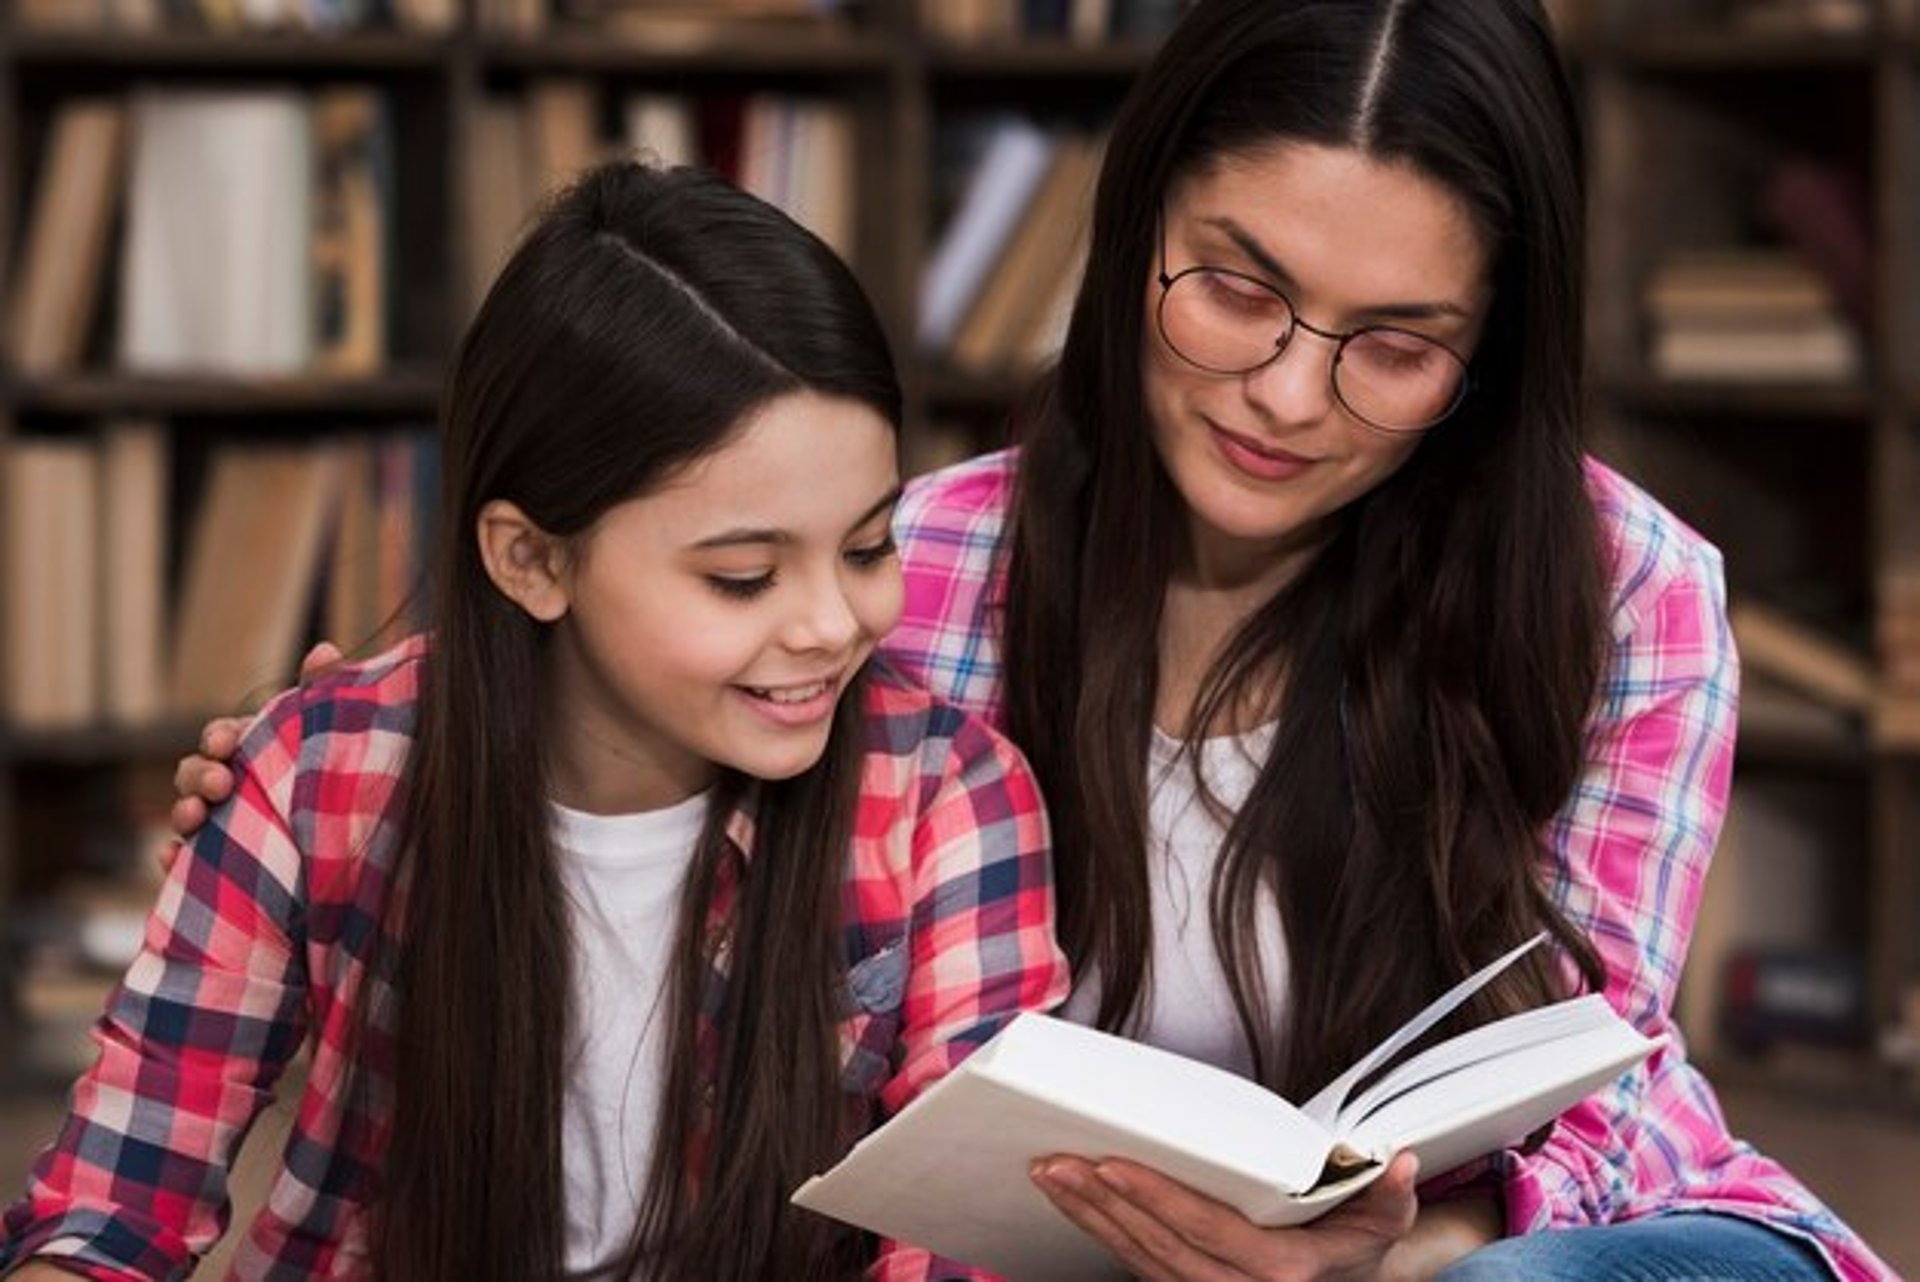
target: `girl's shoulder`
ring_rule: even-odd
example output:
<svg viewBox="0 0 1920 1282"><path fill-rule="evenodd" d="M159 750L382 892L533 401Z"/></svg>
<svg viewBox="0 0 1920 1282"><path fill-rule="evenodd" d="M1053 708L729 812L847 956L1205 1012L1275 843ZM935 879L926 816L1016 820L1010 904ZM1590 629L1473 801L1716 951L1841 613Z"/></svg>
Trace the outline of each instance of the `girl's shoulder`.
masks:
<svg viewBox="0 0 1920 1282"><path fill-rule="evenodd" d="M1634 482L1606 464L1589 457L1585 469L1587 489L1597 515L1603 549L1608 558L1616 634L1652 612L1656 604L1676 589L1714 602L1724 598L1723 561L1718 548Z"/></svg>
<svg viewBox="0 0 1920 1282"><path fill-rule="evenodd" d="M379 784L384 792L399 775L416 724L427 643L417 634L372 657L338 664L311 680L272 699L244 730L235 762L290 813L296 803L294 781L301 775L337 787L337 781L352 777ZM297 791L306 798L320 797L327 789L317 784L302 784Z"/></svg>
<svg viewBox="0 0 1920 1282"><path fill-rule="evenodd" d="M917 777L923 794L956 775L981 776L1027 775L1031 772L1023 756L1008 738L977 714L927 690L886 656L878 653L870 661L863 694L863 730L870 777L877 757L886 759L897 775Z"/></svg>

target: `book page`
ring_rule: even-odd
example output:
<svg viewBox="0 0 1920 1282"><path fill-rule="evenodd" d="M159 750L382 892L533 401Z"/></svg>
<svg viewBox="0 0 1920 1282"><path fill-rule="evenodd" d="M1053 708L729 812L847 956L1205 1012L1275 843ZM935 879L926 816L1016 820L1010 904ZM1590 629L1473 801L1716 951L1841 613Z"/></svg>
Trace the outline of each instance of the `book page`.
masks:
<svg viewBox="0 0 1920 1282"><path fill-rule="evenodd" d="M1500 973L1546 938L1545 932L1541 932L1459 983L1436 1000L1301 1107L1301 1112L1330 1131L1337 1131L1337 1119L1346 1100L1354 1087L1469 999Z"/></svg>
<svg viewBox="0 0 1920 1282"><path fill-rule="evenodd" d="M1608 1010L1609 1020L1583 1031L1478 1062L1424 1083L1384 1104L1352 1130L1348 1142L1361 1151L1382 1155L1402 1148L1418 1153L1423 1174L1437 1174L1490 1152L1516 1145L1540 1127L1653 1052L1665 1041L1648 1039Z"/></svg>
<svg viewBox="0 0 1920 1282"><path fill-rule="evenodd" d="M1337 1134L1347 1135L1373 1112L1403 1094L1441 1076L1545 1042L1557 1040L1617 1021L1617 1017L1600 994L1591 994L1519 1013L1467 1031L1431 1048L1386 1072L1380 1079L1341 1109Z"/></svg>

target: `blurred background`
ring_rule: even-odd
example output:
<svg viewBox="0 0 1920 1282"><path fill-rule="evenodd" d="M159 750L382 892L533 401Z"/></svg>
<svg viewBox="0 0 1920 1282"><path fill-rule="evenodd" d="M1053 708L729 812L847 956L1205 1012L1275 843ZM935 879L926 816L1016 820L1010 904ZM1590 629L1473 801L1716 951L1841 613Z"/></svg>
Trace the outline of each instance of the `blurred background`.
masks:
<svg viewBox="0 0 1920 1282"><path fill-rule="evenodd" d="M852 261L890 326L907 380L909 468L918 471L1001 443L1009 401L1060 341L1105 122L1183 6L1162 0L12 0L0 14L0 292L7 302L0 393L0 1203L11 1199L58 1118L63 1087L92 1057L87 1030L140 937L176 758L204 717L285 683L310 638L375 645L402 632L431 524L434 401L451 347L535 200L595 158L630 151L710 165L795 213ZM1592 209L1592 413L1601 450L1724 549L1745 673L1736 791L1679 995L1681 1021L1741 1132L1783 1157L1903 1271L1920 1274L1910 1181L1920 1162L1920 429L1920 23L1911 0L1571 0L1552 6L1586 115ZM285 1105L254 1135L248 1163L270 1167Z"/></svg>

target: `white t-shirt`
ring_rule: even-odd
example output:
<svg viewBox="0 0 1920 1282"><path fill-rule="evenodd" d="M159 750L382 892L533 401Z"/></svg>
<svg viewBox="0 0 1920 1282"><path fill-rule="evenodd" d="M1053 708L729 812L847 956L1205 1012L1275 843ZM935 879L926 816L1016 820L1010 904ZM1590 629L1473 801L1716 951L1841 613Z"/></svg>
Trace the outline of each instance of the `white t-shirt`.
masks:
<svg viewBox="0 0 1920 1282"><path fill-rule="evenodd" d="M1181 742L1155 729L1148 766L1149 821L1148 858L1151 881L1152 965L1149 989L1131 1034L1134 1038L1249 1076L1253 1070L1252 1054L1233 1005L1225 967L1215 945L1211 925L1211 887L1226 832L1195 788L1191 761L1180 755ZM1213 796L1232 814L1246 801L1271 745L1276 725L1270 723L1241 735L1210 738L1200 744L1202 768ZM1269 895L1256 917L1261 966L1270 999L1278 1001L1285 992L1288 960L1276 906ZM1098 1011L1099 985L1097 976L1083 976L1061 1012L1065 1017L1090 1024Z"/></svg>
<svg viewBox="0 0 1920 1282"><path fill-rule="evenodd" d="M664 810L612 816L590 815L552 803L553 832L568 897L575 952L574 995L578 1026L568 1052L563 1124L567 1269L569 1278L589 1278L620 1255L634 1228L645 1189L662 1089L666 1006L663 990L678 922L678 901L708 810L708 797L703 793Z"/></svg>

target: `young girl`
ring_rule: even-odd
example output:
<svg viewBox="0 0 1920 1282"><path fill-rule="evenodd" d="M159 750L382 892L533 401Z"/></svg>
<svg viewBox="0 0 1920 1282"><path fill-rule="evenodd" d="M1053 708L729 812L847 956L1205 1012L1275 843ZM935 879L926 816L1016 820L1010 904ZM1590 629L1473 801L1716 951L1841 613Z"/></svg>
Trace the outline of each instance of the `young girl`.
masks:
<svg viewBox="0 0 1920 1282"><path fill-rule="evenodd" d="M234 1265L242 1279L829 1278L858 1266L862 1243L785 1204L790 1191L1021 1010L1056 1003L1067 980L1053 937L1044 816L1028 769L1003 739L866 661L901 609L893 536L899 394L881 330L850 274L819 242L774 210L708 177L619 165L594 173L553 205L503 272L457 354L444 416L444 517L431 632L274 701L243 736L232 794L173 868L139 957L100 1027L101 1054L0 1238L0 1268L21 1277L178 1278L225 1228L229 1163L284 1066L304 1044L312 1062L278 1178ZM885 1246L875 1276L925 1277L937 1267L921 1254Z"/></svg>

